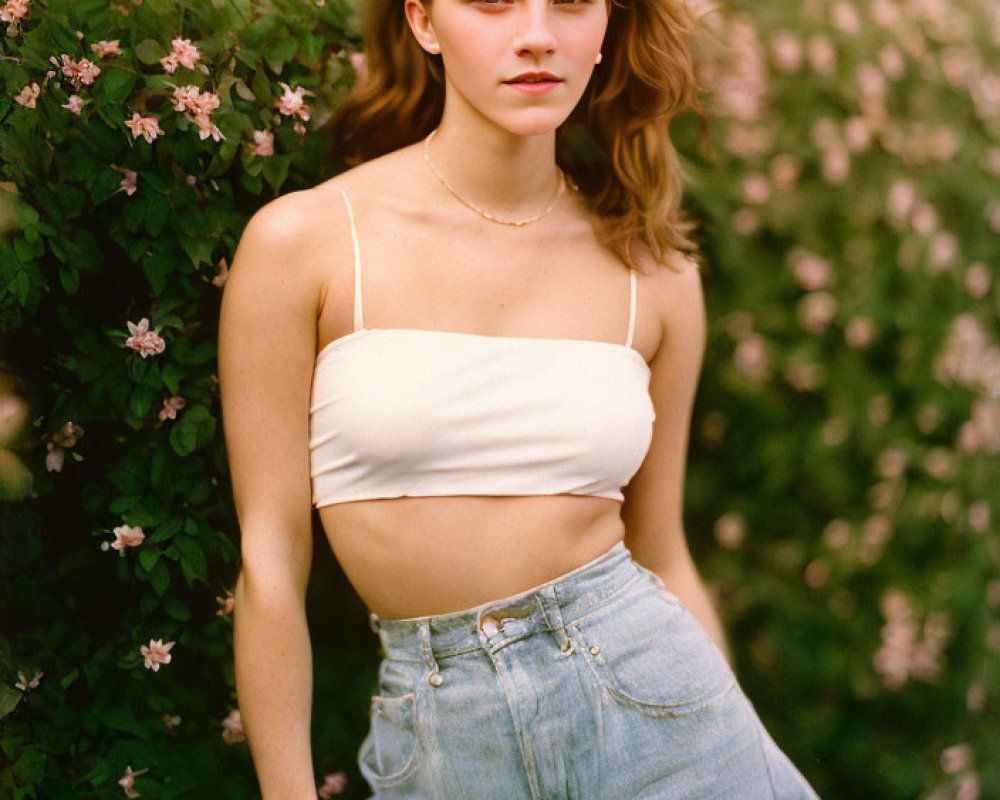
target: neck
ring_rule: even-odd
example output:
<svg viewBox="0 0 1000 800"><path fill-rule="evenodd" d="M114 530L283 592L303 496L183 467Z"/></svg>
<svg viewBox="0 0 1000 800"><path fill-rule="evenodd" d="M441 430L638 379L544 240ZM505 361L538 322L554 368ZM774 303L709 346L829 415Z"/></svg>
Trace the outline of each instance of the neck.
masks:
<svg viewBox="0 0 1000 800"><path fill-rule="evenodd" d="M430 158L450 187L465 200L501 218L523 217L539 213L548 203L558 185L558 173L555 163L555 131L537 135L518 135L485 121L469 124L448 118L447 110L429 146Z"/></svg>

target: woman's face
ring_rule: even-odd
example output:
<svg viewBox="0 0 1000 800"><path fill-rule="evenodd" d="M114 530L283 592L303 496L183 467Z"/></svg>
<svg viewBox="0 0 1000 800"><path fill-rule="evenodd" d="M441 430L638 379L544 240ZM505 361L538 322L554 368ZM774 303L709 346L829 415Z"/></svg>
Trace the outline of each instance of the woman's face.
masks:
<svg viewBox="0 0 1000 800"><path fill-rule="evenodd" d="M424 50L442 55L446 76L448 103L459 102L498 125L521 135L536 135L556 129L578 103L590 79L608 25L606 0L436 0L427 8L418 0L406 0L405 8L413 33ZM514 80L527 73L547 72L553 80L531 82Z"/></svg>

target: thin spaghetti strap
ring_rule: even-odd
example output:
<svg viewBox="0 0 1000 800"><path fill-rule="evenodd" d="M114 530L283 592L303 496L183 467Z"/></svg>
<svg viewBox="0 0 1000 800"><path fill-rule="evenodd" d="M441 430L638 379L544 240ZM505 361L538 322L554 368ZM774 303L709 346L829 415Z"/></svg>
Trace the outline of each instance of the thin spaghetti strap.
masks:
<svg viewBox="0 0 1000 800"><path fill-rule="evenodd" d="M630 268L630 303L628 333L625 347L631 347L635 328L636 304L636 281L635 270Z"/></svg>
<svg viewBox="0 0 1000 800"><path fill-rule="evenodd" d="M350 222L351 228L354 252L355 280L354 327L355 331L362 329L364 324L363 319L362 293L361 286L361 264L357 230L351 205L346 193L340 190L346 205Z"/></svg>

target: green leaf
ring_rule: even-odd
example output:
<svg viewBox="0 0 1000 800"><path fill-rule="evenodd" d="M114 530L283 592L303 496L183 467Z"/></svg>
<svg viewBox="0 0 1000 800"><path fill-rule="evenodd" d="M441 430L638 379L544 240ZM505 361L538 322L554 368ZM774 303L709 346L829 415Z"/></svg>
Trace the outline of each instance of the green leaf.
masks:
<svg viewBox="0 0 1000 800"><path fill-rule="evenodd" d="M189 620L191 616L190 609L182 602L172 595L166 595L163 599L163 605L166 613L175 619L181 622L185 622Z"/></svg>
<svg viewBox="0 0 1000 800"><path fill-rule="evenodd" d="M75 682L80 675L80 671L79 668L73 668L72 670L60 679L59 683L62 689L66 689Z"/></svg>
<svg viewBox="0 0 1000 800"><path fill-rule="evenodd" d="M147 38L138 43L134 48L134 52L139 61L148 65L158 65L161 58L167 54L166 50L156 39Z"/></svg>
<svg viewBox="0 0 1000 800"><path fill-rule="evenodd" d="M150 582L155 592L162 597L169 586L169 573L163 560L159 560L150 572Z"/></svg>
<svg viewBox="0 0 1000 800"><path fill-rule="evenodd" d="M98 103L103 106L120 106L129 95L139 79L136 75L122 69L106 68L96 81L97 97Z"/></svg>
<svg viewBox="0 0 1000 800"><path fill-rule="evenodd" d="M173 546L179 550L181 555L181 569L190 580L207 580L207 562L203 550L196 540L190 537L184 536L175 539Z"/></svg>
<svg viewBox="0 0 1000 800"><path fill-rule="evenodd" d="M173 394L178 394L180 390L179 384L183 374L180 365L172 361L165 363L161 370L161 379L168 390Z"/></svg>
<svg viewBox="0 0 1000 800"><path fill-rule="evenodd" d="M186 456L195 450L197 446L197 430L195 426L184 424L181 419L171 428L168 439L175 452L179 455Z"/></svg>
<svg viewBox="0 0 1000 800"><path fill-rule="evenodd" d="M67 295L73 296L78 292L80 280L79 273L75 267L63 265L59 269L59 275L60 281Z"/></svg>
<svg viewBox="0 0 1000 800"><path fill-rule="evenodd" d="M151 572L159 560L161 552L156 546L151 546L148 541L139 547L139 561L142 566L147 572Z"/></svg>
<svg viewBox="0 0 1000 800"><path fill-rule="evenodd" d="M146 225L149 232L152 236L157 237L162 233L170 214L171 208L169 200L166 196L155 192L150 194L146 211Z"/></svg>
<svg viewBox="0 0 1000 800"><path fill-rule="evenodd" d="M121 703L113 705L102 713L101 720L104 725L112 729L130 733L145 741L149 736L148 727L139 722L127 704Z"/></svg>
<svg viewBox="0 0 1000 800"><path fill-rule="evenodd" d="M169 281L170 276L176 271L176 264L173 260L160 253L155 253L142 261L143 270L149 282L154 295L159 296L165 294Z"/></svg>
<svg viewBox="0 0 1000 800"><path fill-rule="evenodd" d="M134 387L130 395L129 402L129 409L136 418L142 419L149 415L157 401L157 395L155 391L147 386L140 385Z"/></svg>
<svg viewBox="0 0 1000 800"><path fill-rule="evenodd" d="M287 154L276 154L267 158L262 171L265 178L275 194L279 193L280 189L287 177L291 161L291 155Z"/></svg>

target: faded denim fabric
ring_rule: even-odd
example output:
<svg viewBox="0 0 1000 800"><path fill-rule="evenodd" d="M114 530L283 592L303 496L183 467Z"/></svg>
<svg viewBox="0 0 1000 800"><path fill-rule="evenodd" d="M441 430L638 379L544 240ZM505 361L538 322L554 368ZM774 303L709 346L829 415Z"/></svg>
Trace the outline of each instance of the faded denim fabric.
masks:
<svg viewBox="0 0 1000 800"><path fill-rule="evenodd" d="M383 644L377 695L371 698L370 729L359 750L358 764L377 800L727 800L819 800L815 792L768 735L721 652L694 618L654 573L635 562L621 541L602 556L537 588L456 613L403 620L370 619Z"/></svg>

